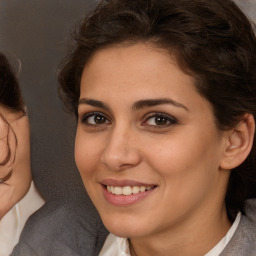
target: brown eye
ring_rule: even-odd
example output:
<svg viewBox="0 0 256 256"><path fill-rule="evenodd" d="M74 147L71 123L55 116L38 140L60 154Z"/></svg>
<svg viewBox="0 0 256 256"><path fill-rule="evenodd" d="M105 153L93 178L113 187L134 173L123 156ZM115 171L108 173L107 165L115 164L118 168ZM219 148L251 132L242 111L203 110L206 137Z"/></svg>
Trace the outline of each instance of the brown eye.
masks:
<svg viewBox="0 0 256 256"><path fill-rule="evenodd" d="M177 120L173 117L163 113L155 113L146 119L146 121L141 125L146 126L159 127L159 129L162 125L162 127L166 127L175 124L177 124Z"/></svg>
<svg viewBox="0 0 256 256"><path fill-rule="evenodd" d="M94 119L95 124L104 124L106 122L106 118L103 116L96 115L95 114Z"/></svg>
<svg viewBox="0 0 256 256"><path fill-rule="evenodd" d="M83 123L87 125L98 125L109 124L110 122L105 116L99 113L91 113L84 115L82 119L82 123Z"/></svg>
<svg viewBox="0 0 256 256"><path fill-rule="evenodd" d="M168 122L167 118L163 117L155 117L155 121L154 121L156 125L166 125Z"/></svg>

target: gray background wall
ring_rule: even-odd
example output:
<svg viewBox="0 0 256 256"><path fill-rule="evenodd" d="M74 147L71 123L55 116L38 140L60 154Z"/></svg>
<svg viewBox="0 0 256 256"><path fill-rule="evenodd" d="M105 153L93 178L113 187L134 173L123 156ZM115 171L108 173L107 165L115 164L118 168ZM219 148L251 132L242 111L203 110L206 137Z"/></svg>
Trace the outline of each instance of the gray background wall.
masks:
<svg viewBox="0 0 256 256"><path fill-rule="evenodd" d="M32 168L36 185L47 199L63 200L69 198L79 200L84 197L85 192L77 170L74 163L73 148L75 129L75 120L69 115L64 112L61 104L57 96L57 90L56 71L59 63L66 51L66 38L73 24L81 19L87 11L94 7L96 1L91 0L0 0L0 51L8 53L12 56L16 55L21 60L22 66L22 71L19 76L31 123ZM239 3L252 18L256 21L256 0L234 0Z"/></svg>

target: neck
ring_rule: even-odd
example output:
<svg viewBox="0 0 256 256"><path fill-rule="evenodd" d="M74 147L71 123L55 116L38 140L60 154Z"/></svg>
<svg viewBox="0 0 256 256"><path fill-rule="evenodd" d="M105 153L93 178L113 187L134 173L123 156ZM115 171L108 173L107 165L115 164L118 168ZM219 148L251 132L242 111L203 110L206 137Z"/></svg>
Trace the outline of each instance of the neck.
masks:
<svg viewBox="0 0 256 256"><path fill-rule="evenodd" d="M153 236L140 238L133 238L129 241L130 245L130 250L131 256L151 256L156 255L160 256L164 255L187 256L193 256L204 255L214 247L226 234L230 228L231 224L227 216L225 207L224 206L220 214L209 216L206 221L200 221L200 219L195 219L193 218L189 221L181 225L176 225L171 229L165 230Z"/></svg>

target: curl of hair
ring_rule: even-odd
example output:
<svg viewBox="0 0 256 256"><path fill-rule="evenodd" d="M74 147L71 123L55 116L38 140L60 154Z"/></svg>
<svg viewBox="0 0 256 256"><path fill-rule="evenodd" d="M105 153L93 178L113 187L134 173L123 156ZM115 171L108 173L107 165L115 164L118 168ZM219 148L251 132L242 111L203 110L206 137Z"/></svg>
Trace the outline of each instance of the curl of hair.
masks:
<svg viewBox="0 0 256 256"><path fill-rule="evenodd" d="M18 81L5 55L0 52L0 105L5 108L11 111L16 112L22 111L21 112L25 113L23 100ZM5 159L0 163L0 166L6 166L10 161L13 162L15 158L15 152L11 152L9 144L9 133L12 132L14 133L16 147L17 145L17 140L14 132L7 120L0 112L0 118L8 125L7 140L6 139L7 147L7 151ZM0 178L0 183L4 183L10 178L12 174L12 170L10 170L5 177ZM12 157L13 154L13 159Z"/></svg>
<svg viewBox="0 0 256 256"><path fill-rule="evenodd" d="M75 44L68 55L63 61L60 67L59 78L59 88L60 96L67 108L77 116L78 101L80 94L80 82L83 70L96 51L119 44L140 42L151 43L158 47L165 49L170 55L174 56L180 68L186 73L195 78L195 86L199 93L207 99L212 105L218 127L223 130L235 127L245 113L249 113L256 117L256 40L252 24L232 0L143 0L139 1L123 0L111 0L101 2L95 10L87 17L73 35ZM249 156L243 164L232 170L226 196L226 202L229 218L233 219L238 210L243 211L244 201L248 198L256 197L256 152L255 137L253 147Z"/></svg>

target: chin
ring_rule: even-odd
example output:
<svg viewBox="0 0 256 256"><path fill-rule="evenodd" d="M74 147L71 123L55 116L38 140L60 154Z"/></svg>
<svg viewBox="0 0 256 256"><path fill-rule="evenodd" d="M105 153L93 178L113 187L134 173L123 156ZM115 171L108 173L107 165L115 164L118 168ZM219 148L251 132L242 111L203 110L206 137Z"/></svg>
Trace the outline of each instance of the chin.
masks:
<svg viewBox="0 0 256 256"><path fill-rule="evenodd" d="M148 225L146 225L141 221L138 219L133 218L129 217L111 218L105 217L107 218L102 218L103 222L105 226L108 230L111 233L119 237L129 238L134 237L138 237L142 236L146 234L148 230L146 230Z"/></svg>

